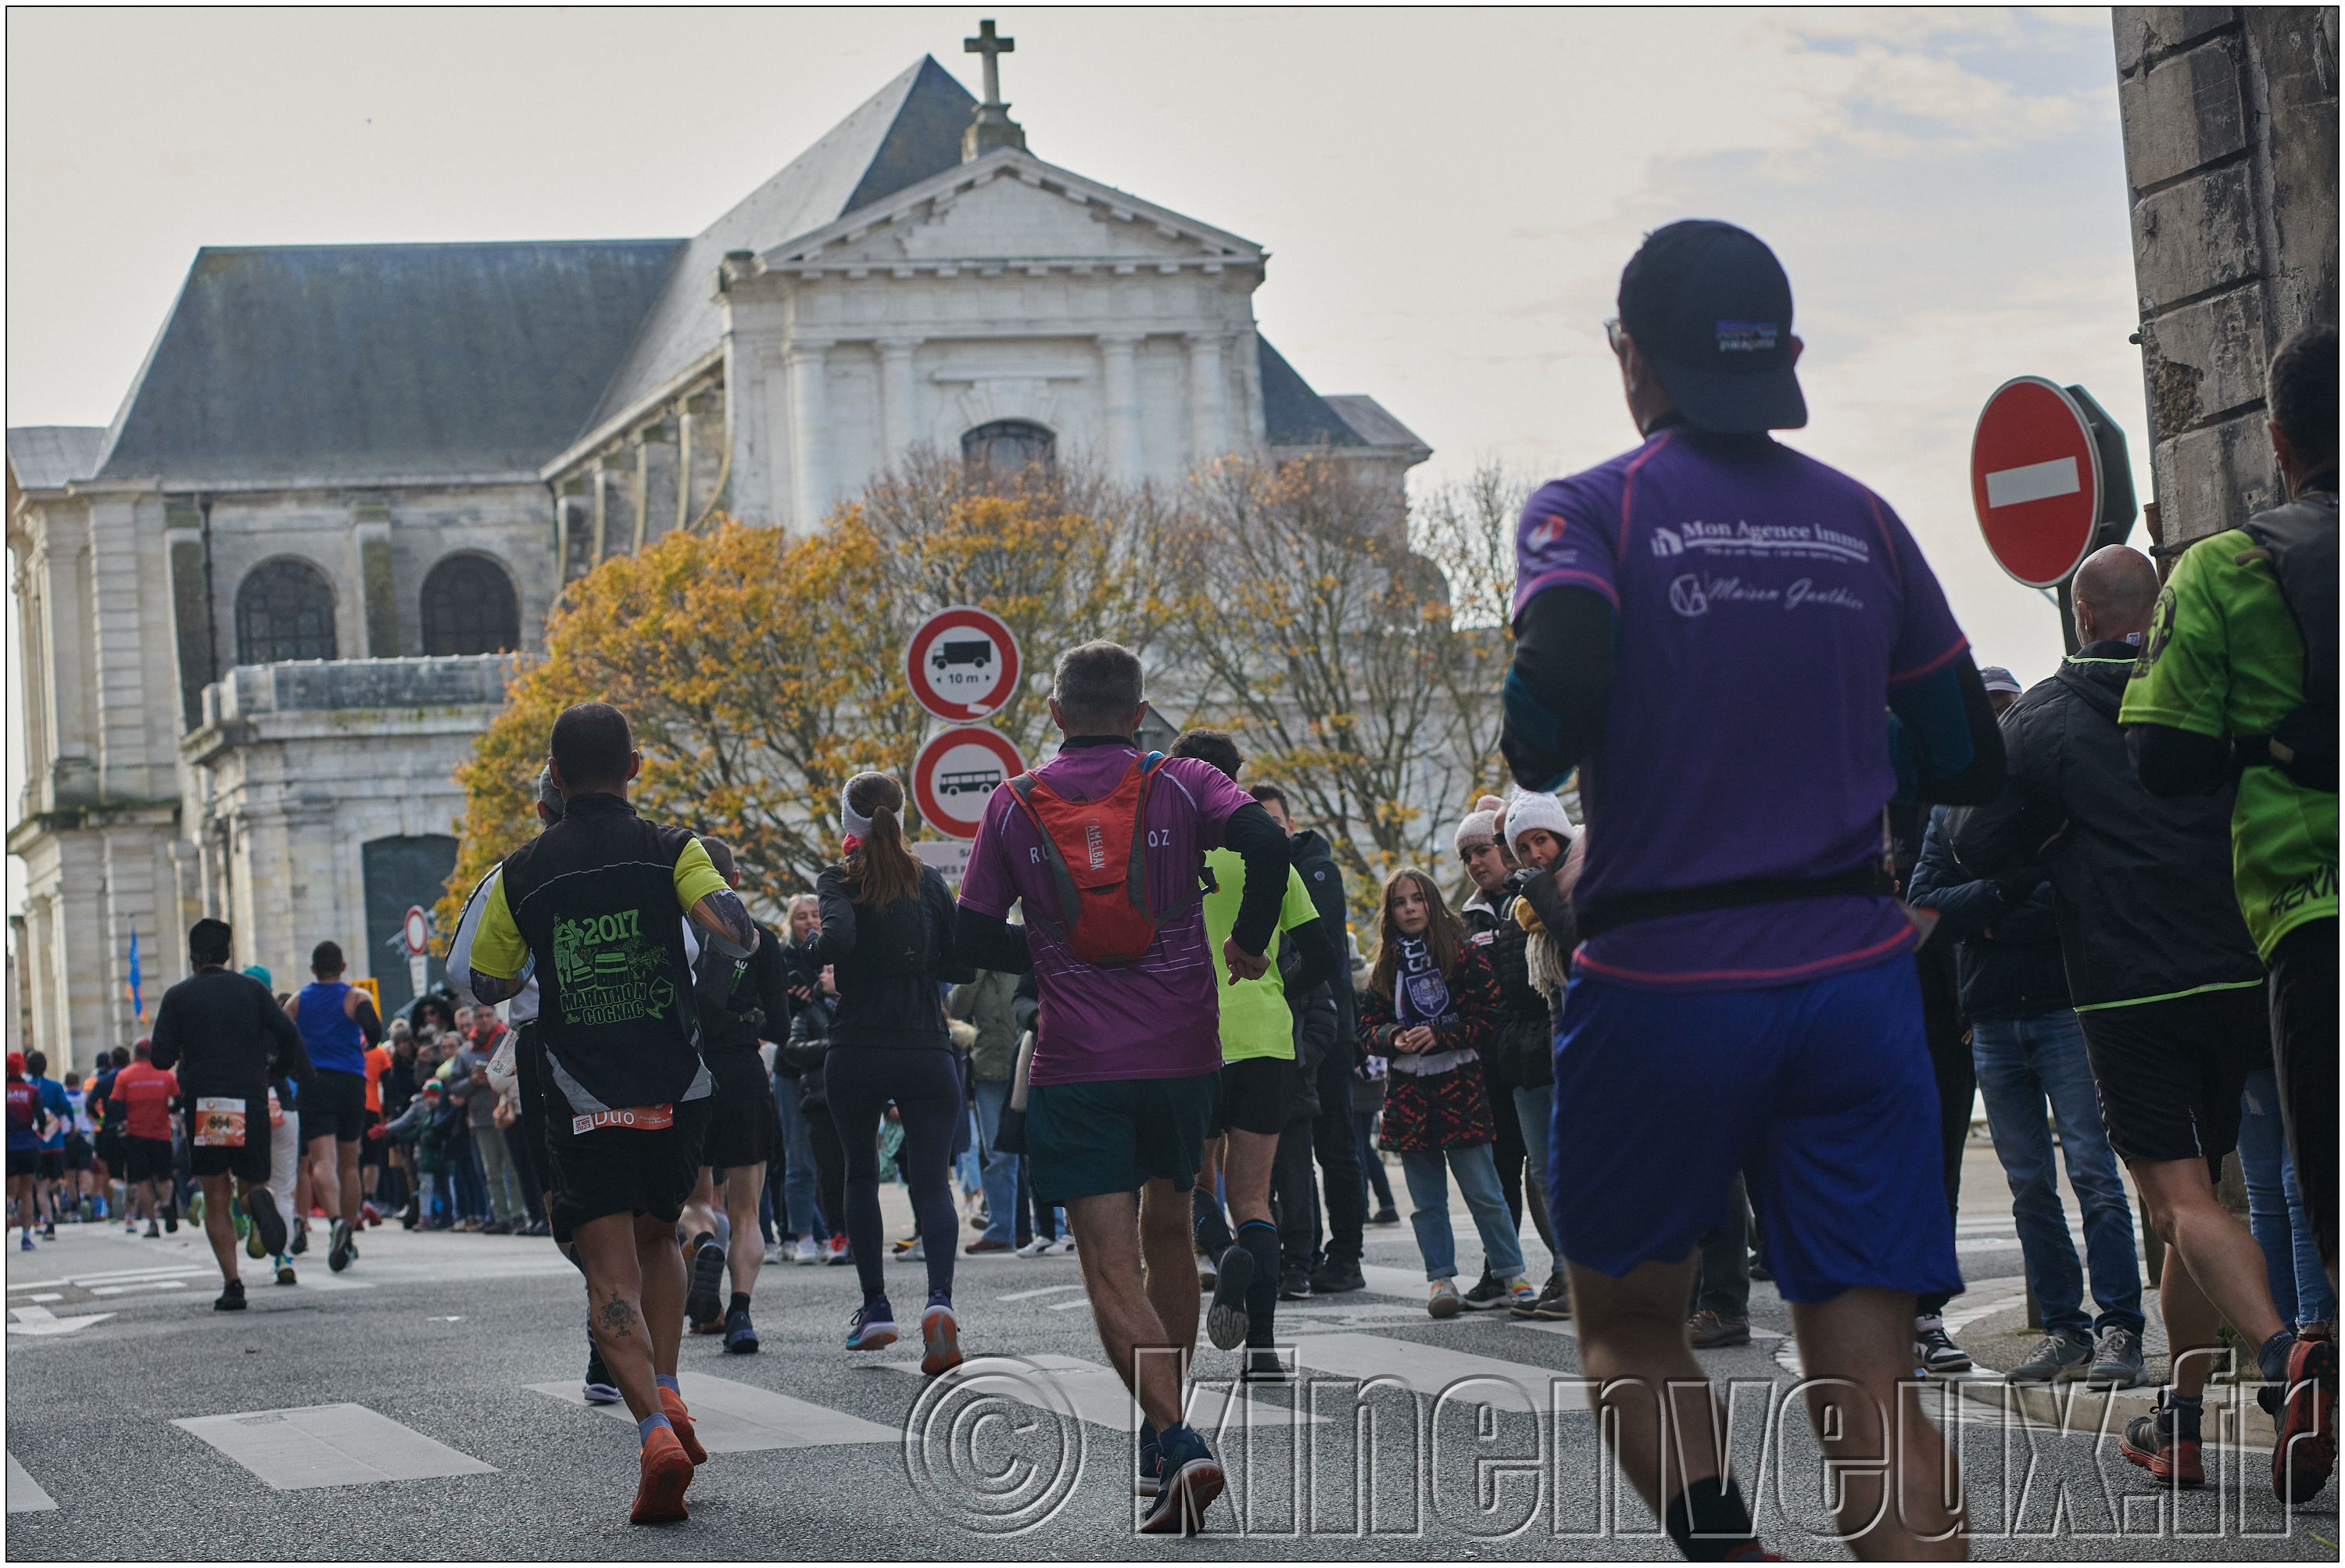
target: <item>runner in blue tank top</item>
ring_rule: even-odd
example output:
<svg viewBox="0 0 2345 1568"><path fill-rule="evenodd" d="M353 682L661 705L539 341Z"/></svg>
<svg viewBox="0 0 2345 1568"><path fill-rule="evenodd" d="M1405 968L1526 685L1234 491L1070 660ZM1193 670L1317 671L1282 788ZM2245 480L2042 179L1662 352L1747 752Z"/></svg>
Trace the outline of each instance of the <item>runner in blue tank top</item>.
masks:
<svg viewBox="0 0 2345 1568"><path fill-rule="evenodd" d="M340 1273L356 1256L354 1235L362 1207L359 1155L367 1123L365 1051L382 1038L383 1029L369 993L340 980L346 964L340 945L329 940L317 944L312 956L313 983L287 1002L286 1011L298 1025L315 1071L316 1081L300 1097L300 1117L313 1189L321 1207L338 1207L329 1254L330 1268Z"/></svg>

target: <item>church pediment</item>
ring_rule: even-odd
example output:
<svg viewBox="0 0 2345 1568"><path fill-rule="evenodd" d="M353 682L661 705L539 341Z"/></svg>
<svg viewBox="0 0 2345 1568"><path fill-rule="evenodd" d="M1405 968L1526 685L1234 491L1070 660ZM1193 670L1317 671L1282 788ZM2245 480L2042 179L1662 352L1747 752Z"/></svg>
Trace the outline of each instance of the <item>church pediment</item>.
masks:
<svg viewBox="0 0 2345 1568"><path fill-rule="evenodd" d="M763 253L766 270L805 277L830 270L892 270L917 273L968 266L1102 266L1118 270L1259 267L1267 253L1251 241L1011 150L1003 150L948 171Z"/></svg>

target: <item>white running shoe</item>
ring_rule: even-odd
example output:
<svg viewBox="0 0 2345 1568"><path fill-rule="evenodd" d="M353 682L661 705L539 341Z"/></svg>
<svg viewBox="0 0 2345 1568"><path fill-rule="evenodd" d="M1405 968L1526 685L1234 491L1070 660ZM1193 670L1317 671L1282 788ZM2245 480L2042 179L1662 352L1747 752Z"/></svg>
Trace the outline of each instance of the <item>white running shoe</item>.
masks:
<svg viewBox="0 0 2345 1568"><path fill-rule="evenodd" d="M1038 1237L1014 1250L1016 1256L1028 1258L1041 1257L1049 1254L1053 1244L1050 1238Z"/></svg>
<svg viewBox="0 0 2345 1568"><path fill-rule="evenodd" d="M815 1265L820 1263L822 1257L822 1247L809 1235L799 1237L795 1247L794 1261L800 1265Z"/></svg>
<svg viewBox="0 0 2345 1568"><path fill-rule="evenodd" d="M1047 1248L1048 1254L1055 1256L1073 1256L1077 1249L1075 1241L1071 1233L1060 1237L1051 1243Z"/></svg>

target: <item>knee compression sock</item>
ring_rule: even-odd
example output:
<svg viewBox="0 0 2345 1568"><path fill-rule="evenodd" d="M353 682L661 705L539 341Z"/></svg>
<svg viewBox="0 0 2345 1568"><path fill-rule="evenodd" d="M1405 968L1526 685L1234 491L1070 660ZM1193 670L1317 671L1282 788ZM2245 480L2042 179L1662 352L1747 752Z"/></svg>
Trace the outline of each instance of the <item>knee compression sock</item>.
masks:
<svg viewBox="0 0 2345 1568"><path fill-rule="evenodd" d="M1253 1348L1273 1344L1274 1317L1283 1268L1281 1244L1278 1230L1266 1221L1254 1220L1239 1226L1236 1242L1244 1247L1254 1260L1254 1273L1247 1290L1246 1303L1249 1323L1246 1343Z"/></svg>
<svg viewBox="0 0 2345 1568"><path fill-rule="evenodd" d="M1216 1256L1233 1243L1232 1235L1219 1202L1201 1186L1193 1187L1193 1219L1196 1243L1206 1252Z"/></svg>
<svg viewBox="0 0 2345 1568"><path fill-rule="evenodd" d="M1689 1561L1728 1561L1757 1545L1750 1517L1737 1483L1731 1478L1710 1477L1695 1481L1670 1501L1664 1512L1665 1528L1675 1543Z"/></svg>

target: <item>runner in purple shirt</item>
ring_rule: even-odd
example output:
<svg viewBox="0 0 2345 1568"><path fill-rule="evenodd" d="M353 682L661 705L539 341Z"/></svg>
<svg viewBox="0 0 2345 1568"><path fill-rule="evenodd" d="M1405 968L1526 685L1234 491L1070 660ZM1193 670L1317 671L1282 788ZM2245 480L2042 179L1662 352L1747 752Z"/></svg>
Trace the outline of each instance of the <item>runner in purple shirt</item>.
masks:
<svg viewBox="0 0 2345 1568"><path fill-rule="evenodd" d="M1936 1098L1911 952L1916 929L1891 893L1883 809L1898 795L1958 803L1992 799L2003 775L2000 738L1964 637L1918 548L1891 509L1859 483L1774 442L1767 432L1805 424L1788 280L1761 240L1721 222L1683 222L1652 233L1624 272L1611 338L1641 446L1534 494L1518 530L1516 663L1507 684L1505 752L1525 788L1553 789L1577 767L1589 851L1571 897L1581 937L1558 1033L1548 1189L1590 1377L1692 1386L1704 1377L1682 1329L1698 1238L1723 1221L1729 1183L1744 1169L1766 1217L1766 1247L1811 1378L1841 1378L1856 1398L1810 1397L1830 1457L1889 1452L1882 1419L1912 1383L1914 1294L1962 1289L1939 1171ZM1671 1399L1676 1434L1663 1433L1651 1392L1616 1400L1620 1464L1688 1556L1715 1556L1752 1541L1748 1509L1716 1449L1708 1392ZM1852 1476L1839 1516L1858 1556L1916 1557L1959 1551L1937 1431L1914 1410L1899 1425L1896 1499ZM1663 1453L1683 1456L1661 1490Z"/></svg>
<svg viewBox="0 0 2345 1568"><path fill-rule="evenodd" d="M1203 850L1226 847L1242 856L1245 879L1234 928L1223 951L1234 980L1260 978L1288 877L1285 836L1259 804L1207 762L1142 755L1132 738L1145 710L1141 662L1126 648L1098 641L1061 657L1050 711L1066 738L1057 758L1030 776L1036 788L1021 805L1018 779L994 792L980 826L959 897L957 950L984 968L1039 974L1040 1003L1024 1133L1036 1204L1065 1206L1104 1349L1142 1410L1136 1490L1153 1499L1140 1528L1146 1533L1188 1533L1223 1488L1223 1473L1206 1441L1182 1420L1184 1366L1195 1349L1200 1301L1188 1198L1213 1113L1221 1067L1216 968L1209 950L1199 882ZM1074 950L1086 937L1061 900L1069 868L1095 882L1103 870L1122 909L1096 911L1103 921L1131 912L1122 876L1134 847L1142 858L1147 910L1127 962L1089 962ZM1093 813L1082 809L1136 784L1135 770L1146 777L1145 796ZM1026 910L1022 941L1004 924L1013 901ZM1054 822L1058 867L1036 820Z"/></svg>

